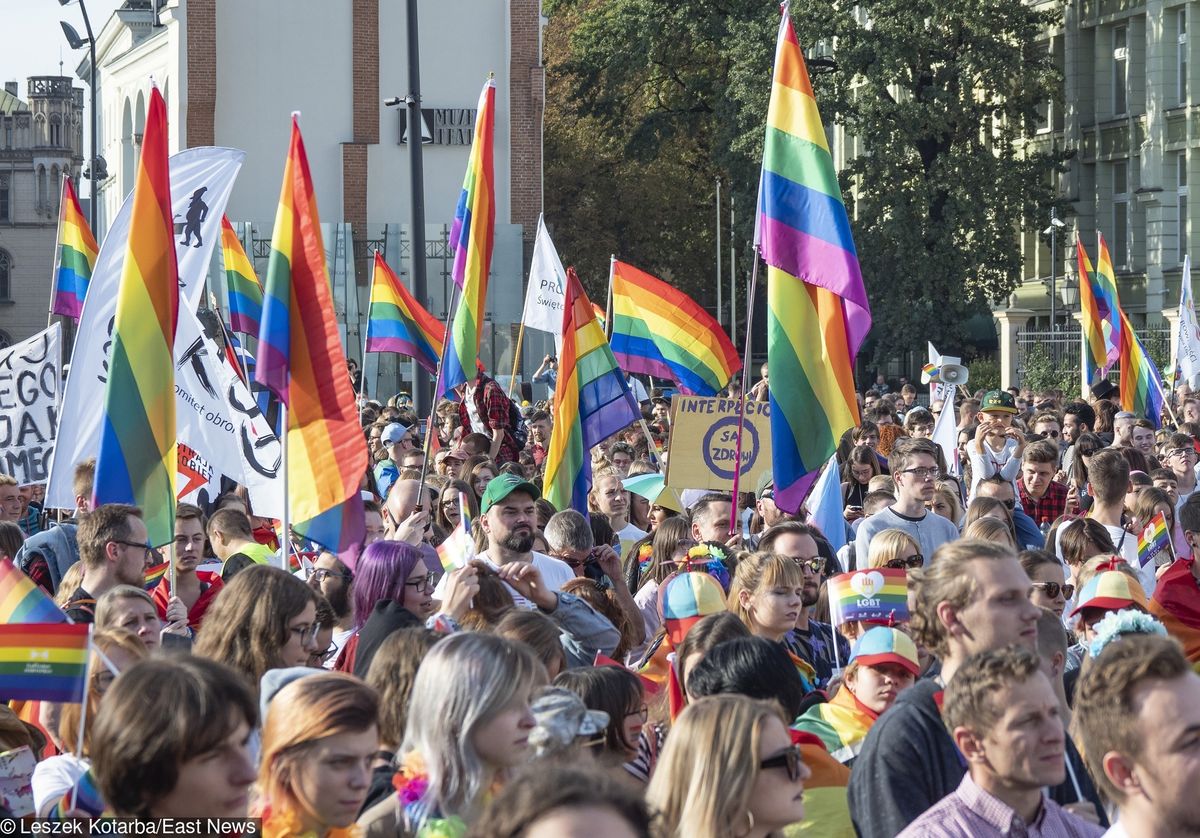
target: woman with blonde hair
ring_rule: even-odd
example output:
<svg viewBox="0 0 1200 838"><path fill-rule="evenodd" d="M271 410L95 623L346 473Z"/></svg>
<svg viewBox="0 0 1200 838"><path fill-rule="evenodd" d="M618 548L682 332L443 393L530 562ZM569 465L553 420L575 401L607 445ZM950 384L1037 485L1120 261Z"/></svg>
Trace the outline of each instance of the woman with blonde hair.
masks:
<svg viewBox="0 0 1200 838"><path fill-rule="evenodd" d="M262 754L258 778L259 808L265 838L300 836L327 838L349 834L365 798L371 782L371 762L379 746L378 699L374 690L359 680L343 673L324 672L294 680L278 691L268 702L262 737Z"/></svg>
<svg viewBox="0 0 1200 838"><path fill-rule="evenodd" d="M964 512L958 491L948 486L939 485L934 494L933 498L930 502L930 510L939 515L949 520L958 527L962 522Z"/></svg>
<svg viewBox="0 0 1200 838"><path fill-rule="evenodd" d="M1012 531L1005 523L997 518L986 516L977 519L966 527L963 532L963 539L974 539L1007 544L1015 549L1016 545Z"/></svg>
<svg viewBox="0 0 1200 838"><path fill-rule="evenodd" d="M971 524L980 519L990 517L1003 522L1007 527L1010 539L1015 546L1017 538L1011 510L1004 502L992 497L974 497L968 506L963 527L964 534Z"/></svg>
<svg viewBox="0 0 1200 838"><path fill-rule="evenodd" d="M801 566L791 558L774 553L760 552L751 555L739 562L728 595L728 609L740 618L752 634L782 645L796 666L807 692L817 682L816 670L805 660L805 651L792 635L804 606L805 573Z"/></svg>
<svg viewBox="0 0 1200 838"><path fill-rule="evenodd" d="M658 815L658 838L766 838L804 819L803 789L810 772L800 757L799 746L793 744L778 704L734 694L723 694L698 699L687 706L677 720L647 790L647 801Z"/></svg>
<svg viewBox="0 0 1200 838"><path fill-rule="evenodd" d="M912 536L903 530L893 528L881 531L871 539L866 567L873 568L909 569L923 566L924 558L920 551L920 546Z"/></svg>

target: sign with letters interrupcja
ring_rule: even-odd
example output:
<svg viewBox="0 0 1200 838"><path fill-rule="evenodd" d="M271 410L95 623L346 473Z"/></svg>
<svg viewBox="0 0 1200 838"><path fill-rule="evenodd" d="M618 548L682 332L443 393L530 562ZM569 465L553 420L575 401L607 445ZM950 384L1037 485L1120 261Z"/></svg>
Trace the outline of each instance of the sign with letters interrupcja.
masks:
<svg viewBox="0 0 1200 838"><path fill-rule="evenodd" d="M676 395L672 401L672 419L667 461L666 485L677 490L692 489L732 490L736 458L739 401L735 399ZM770 403L747 400L746 404L741 455L740 491L753 492L762 474L771 472Z"/></svg>

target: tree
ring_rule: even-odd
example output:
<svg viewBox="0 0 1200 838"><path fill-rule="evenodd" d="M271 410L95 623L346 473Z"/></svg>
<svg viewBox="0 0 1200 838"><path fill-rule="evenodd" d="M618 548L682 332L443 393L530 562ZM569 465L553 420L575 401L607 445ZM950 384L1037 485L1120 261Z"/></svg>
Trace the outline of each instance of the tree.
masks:
<svg viewBox="0 0 1200 838"><path fill-rule="evenodd" d="M877 359L924 346L926 339L955 350L964 343L966 319L1013 292L1021 277L1017 231L1033 227L1053 200L1052 175L1064 157L1056 152L1031 152L1024 143L1044 104L1057 94L1059 78L1042 37L1057 17L1020 0L864 0L855 4L803 3L792 11L801 46L831 46L837 70L812 77L823 119L855 137L863 153L845 162L840 177L874 314L873 343ZM661 2L657 0L556 0L548 4L547 207L568 223L555 238L569 254L574 247L591 263L590 241L615 242L634 253L703 277L712 252L711 183L718 173L731 182L738 207L750 208L755 201L777 20L772 3L747 0ZM605 217L605 208L629 187L636 198L622 202L620 217ZM738 223L741 240L750 239L753 215L743 211ZM577 206L591 209L586 227L576 221ZM604 196L589 208L587 195Z"/></svg>

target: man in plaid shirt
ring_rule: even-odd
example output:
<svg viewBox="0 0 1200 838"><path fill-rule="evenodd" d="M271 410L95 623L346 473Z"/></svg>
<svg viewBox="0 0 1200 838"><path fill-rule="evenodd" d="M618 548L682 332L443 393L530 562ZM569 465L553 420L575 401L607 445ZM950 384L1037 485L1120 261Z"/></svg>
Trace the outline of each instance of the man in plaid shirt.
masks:
<svg viewBox="0 0 1200 838"><path fill-rule="evenodd" d="M512 403L500 385L480 370L475 379L463 385L463 396L459 404L459 414L465 436L470 433L482 433L492 438L489 456L497 465L517 461L520 449L514 436L510 421L512 414Z"/></svg>
<svg viewBox="0 0 1200 838"><path fill-rule="evenodd" d="M1046 440L1041 440L1026 446L1022 459L1020 478L1018 482L1019 496L1023 510L1040 528L1045 521L1051 524L1066 512L1067 486L1052 479L1058 465L1059 452L1056 445Z"/></svg>

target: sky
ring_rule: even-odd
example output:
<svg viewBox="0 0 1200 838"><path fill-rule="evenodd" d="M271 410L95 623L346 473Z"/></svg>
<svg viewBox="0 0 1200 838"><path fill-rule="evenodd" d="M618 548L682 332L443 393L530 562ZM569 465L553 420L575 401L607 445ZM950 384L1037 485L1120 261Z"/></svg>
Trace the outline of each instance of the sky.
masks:
<svg viewBox="0 0 1200 838"><path fill-rule="evenodd" d="M19 84L19 97L26 99L26 78L36 75L60 75L59 60L63 61L61 75L75 77L75 70L86 54L87 46L75 51L69 48L59 22L66 19L83 38L86 34L77 0L61 7L58 0L0 0L0 21L4 22L4 42L0 54L0 81L18 80ZM85 0L94 32L98 33L123 0ZM76 85L85 89L84 139L85 157L90 139L89 91L85 82L76 78ZM81 190L84 195L90 193L90 185L85 181Z"/></svg>

